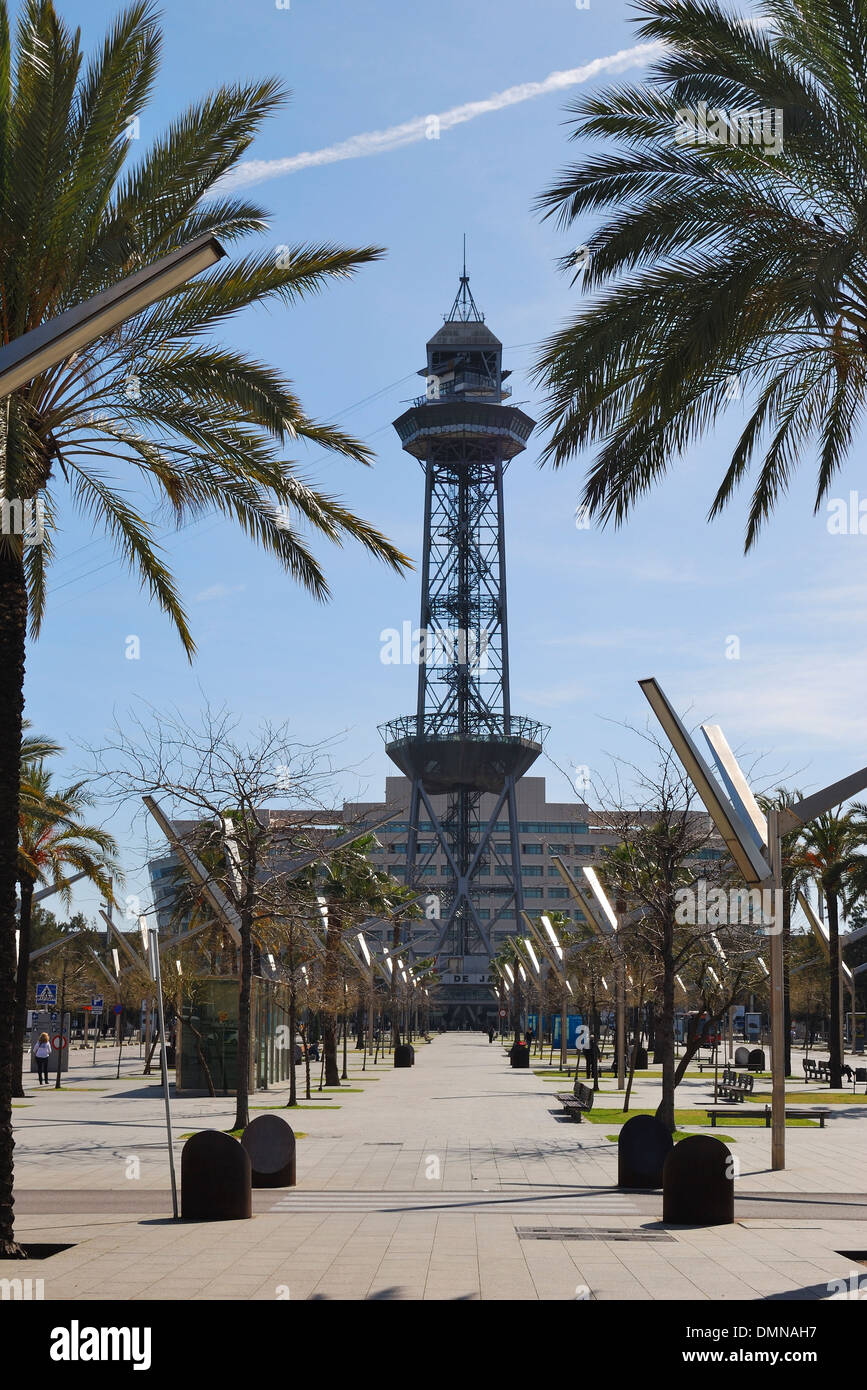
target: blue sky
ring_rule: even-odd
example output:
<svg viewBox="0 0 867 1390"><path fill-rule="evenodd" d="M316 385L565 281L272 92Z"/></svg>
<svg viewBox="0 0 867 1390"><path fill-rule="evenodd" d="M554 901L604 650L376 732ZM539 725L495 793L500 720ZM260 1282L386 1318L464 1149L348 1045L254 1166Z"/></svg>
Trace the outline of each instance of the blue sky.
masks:
<svg viewBox="0 0 867 1390"><path fill-rule="evenodd" d="M758 757L766 776L785 773L807 790L864 764L866 537L829 534L825 514L812 516L813 459L807 459L754 553L743 556L746 495L711 527L704 521L744 406L736 401L711 438L673 466L669 479L618 532L576 529L575 508L587 459L557 473L537 467L544 439L540 430L507 475L507 510L513 708L551 724L547 753L533 769L549 777L549 799L570 798L569 769L578 763L605 772L611 752L634 757L639 745L619 722L645 723L647 710L635 681L654 673L689 720L716 718L749 764ZM421 387L413 374L455 293L464 231L474 296L503 343L517 402L538 419L542 404L527 375L536 344L575 310L579 297L554 262L583 238L539 222L532 199L578 151L565 137L564 106L577 86L513 103L380 153L319 163L261 179L251 192L272 214L264 245L324 240L385 246L387 258L297 309L250 311L223 336L286 372L311 414L342 424L377 450L372 470L302 450L298 463L419 559L423 477L389 425ZM249 719L291 720L296 737L309 743L344 733L345 795L379 797L389 770L376 725L414 705L415 670L381 663L381 630L418 620L418 572L401 580L356 551L318 545L334 595L319 606L225 523L209 518L163 540L189 609L199 654L190 667L170 627L87 523L66 512L43 635L28 657L27 712L35 727L67 744L71 768L137 698L194 715L204 694ZM143 146L181 109L219 83L276 73L293 92L292 103L264 129L251 157L261 161L290 160L610 57L638 42L626 3L596 0L580 11L571 0L446 0L433 9L396 0L294 0L283 10L270 0L186 0L164 11L165 55L158 91L139 132ZM110 7L68 0L58 7L91 46L102 37ZM855 456L833 495L858 490L861 464ZM140 637L140 660L124 657L129 635ZM601 74L583 88L619 79Z"/></svg>

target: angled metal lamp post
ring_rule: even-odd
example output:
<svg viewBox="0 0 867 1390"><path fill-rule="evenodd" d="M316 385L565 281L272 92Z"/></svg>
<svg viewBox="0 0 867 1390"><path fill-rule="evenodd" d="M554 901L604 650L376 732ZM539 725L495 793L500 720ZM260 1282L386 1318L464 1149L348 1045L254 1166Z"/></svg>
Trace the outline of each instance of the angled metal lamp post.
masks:
<svg viewBox="0 0 867 1390"><path fill-rule="evenodd" d="M163 296L179 288L195 275L212 266L227 254L215 236L205 233L84 302L48 320L0 348L0 399L5 397L98 339L105 336Z"/></svg>
<svg viewBox="0 0 867 1390"><path fill-rule="evenodd" d="M618 935L619 919L594 869L589 866L583 866L583 872L591 888L596 902L601 910L602 916L597 912L596 921L607 921L610 928L610 934L617 943L617 950L615 962L615 1042L617 1057L618 1089L623 1090L626 1084L626 1044L625 965Z"/></svg>
<svg viewBox="0 0 867 1390"><path fill-rule="evenodd" d="M604 890L595 870L589 866L582 866L582 870L593 895L589 898L575 879L560 857L555 857L555 865L573 896L580 904L588 921L600 937L615 946L615 1043L618 1079L618 1089L624 1089L626 1084L625 1041L625 964L618 934L619 919Z"/></svg>
<svg viewBox="0 0 867 1390"><path fill-rule="evenodd" d="M762 913L770 940L771 1052L772 1089L772 1170L785 1168L785 1110L783 962L782 922L779 908L782 892L782 838L867 787L867 767L784 809L772 808L765 818L719 726L701 726L728 794L724 794L655 678L648 678L638 683L748 886L760 888L771 891L772 913Z"/></svg>
<svg viewBox="0 0 867 1390"><path fill-rule="evenodd" d="M566 992L572 993L568 980L565 964L565 954L548 916L544 913L540 919L547 935L547 939L538 929L527 912L522 910L522 915L531 935L539 949L553 969L561 984L560 1035L560 1065L563 1072L568 1069L567 1009Z"/></svg>

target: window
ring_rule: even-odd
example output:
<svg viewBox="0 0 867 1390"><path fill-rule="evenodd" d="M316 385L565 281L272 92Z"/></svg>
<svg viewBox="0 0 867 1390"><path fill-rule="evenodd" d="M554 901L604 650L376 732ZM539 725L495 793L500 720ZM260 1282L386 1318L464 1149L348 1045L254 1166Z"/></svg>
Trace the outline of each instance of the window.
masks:
<svg viewBox="0 0 867 1390"><path fill-rule="evenodd" d="M515 913L513 909L505 909L497 915L504 920L513 920L515 917Z"/></svg>
<svg viewBox="0 0 867 1390"><path fill-rule="evenodd" d="M521 849L521 853L526 854L541 855L543 851L543 847L542 844L522 844Z"/></svg>
<svg viewBox="0 0 867 1390"><path fill-rule="evenodd" d="M435 876L438 872L436 865L427 865L422 867L419 872L424 876Z"/></svg>
<svg viewBox="0 0 867 1390"><path fill-rule="evenodd" d="M587 824L578 822L519 822L519 831L523 833L538 834L564 834L575 835L588 833L589 828Z"/></svg>
<svg viewBox="0 0 867 1390"><path fill-rule="evenodd" d="M563 844L548 844L547 848L548 854L561 856L569 854L570 846Z"/></svg>
<svg viewBox="0 0 867 1390"><path fill-rule="evenodd" d="M541 898L543 895L543 888L529 887L523 890L524 897L527 899L532 899Z"/></svg>
<svg viewBox="0 0 867 1390"><path fill-rule="evenodd" d="M435 842L431 841L417 841L417 851L420 853L432 853L435 849Z"/></svg>
<svg viewBox="0 0 867 1390"><path fill-rule="evenodd" d="M490 910L486 908L477 908L476 910L478 918L481 920L490 920Z"/></svg>
<svg viewBox="0 0 867 1390"><path fill-rule="evenodd" d="M548 897L553 898L565 898L569 896L569 891L565 886L559 887L555 887L549 886L547 893Z"/></svg>
<svg viewBox="0 0 867 1390"><path fill-rule="evenodd" d="M558 879L562 878L557 867L553 866L549 866L547 871L549 877L553 877Z"/></svg>
<svg viewBox="0 0 867 1390"><path fill-rule="evenodd" d="M408 847L406 843L393 843L388 845L388 851L392 854L406 854Z"/></svg>
<svg viewBox="0 0 867 1390"><path fill-rule="evenodd" d="M590 845L580 845L575 847L575 853L580 855L593 856L597 851L597 847Z"/></svg>
<svg viewBox="0 0 867 1390"><path fill-rule="evenodd" d="M543 873L542 866L522 866L521 871L522 877L541 877Z"/></svg>

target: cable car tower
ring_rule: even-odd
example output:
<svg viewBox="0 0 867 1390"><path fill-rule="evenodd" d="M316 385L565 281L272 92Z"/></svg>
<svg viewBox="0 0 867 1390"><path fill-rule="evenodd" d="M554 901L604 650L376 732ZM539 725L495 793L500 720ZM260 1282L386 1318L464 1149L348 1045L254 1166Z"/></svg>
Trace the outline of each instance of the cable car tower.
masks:
<svg viewBox="0 0 867 1390"><path fill-rule="evenodd" d="M411 782L406 881L421 895L433 891L427 868L444 855L447 885L439 884L440 914L435 951L450 1021L478 1021L495 997L487 984L494 929L506 911L514 933L523 904L515 784L540 754L546 727L512 711L510 693L503 482L509 462L524 450L535 422L506 400L511 394L502 365L502 344L487 327L470 290L465 259L454 304L427 346L425 393L393 423L404 449L423 465L425 484L420 620L421 640L416 710L381 727L389 756ZM495 798L482 818L481 799L486 792Z"/></svg>

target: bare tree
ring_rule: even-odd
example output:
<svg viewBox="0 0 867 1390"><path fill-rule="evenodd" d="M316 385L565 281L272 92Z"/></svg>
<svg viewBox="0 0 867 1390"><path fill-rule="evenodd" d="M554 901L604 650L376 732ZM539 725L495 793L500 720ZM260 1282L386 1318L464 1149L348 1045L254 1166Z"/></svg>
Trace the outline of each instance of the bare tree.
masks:
<svg viewBox="0 0 867 1390"><path fill-rule="evenodd" d="M607 791L601 821L607 831L617 835L620 844L604 854L602 877L629 925L623 948L630 939L639 947L657 1002L657 1046L662 1062L662 1097L656 1115L673 1132L675 1128L675 1090L701 1040L693 1037L677 1065L675 1055L675 999L679 976L707 1002L710 1019L719 1018L749 982L764 978L758 960L764 939L760 917L751 898L737 886L731 864L706 812L697 809L693 787L672 750L649 732L635 731L652 749L654 764L652 771L618 760L615 792ZM620 783L626 770L630 775L630 806L626 806Z"/></svg>
<svg viewBox="0 0 867 1390"><path fill-rule="evenodd" d="M207 885L216 887L227 902L238 936L238 1038L235 1130L247 1126L252 1061L251 1006L254 965L264 934L287 919L287 905L299 890L290 868L293 858L320 848L327 859L326 843L334 828L324 797L332 790L335 774L328 744L304 744L291 739L287 724L276 726L264 721L247 736L241 730L241 720L225 708L215 709L206 704L194 726L174 710L162 714L147 705L144 713L132 712L123 729L117 723L106 745L95 751L97 774L106 796L123 802L150 795L171 819L179 843L193 852L205 867Z"/></svg>

